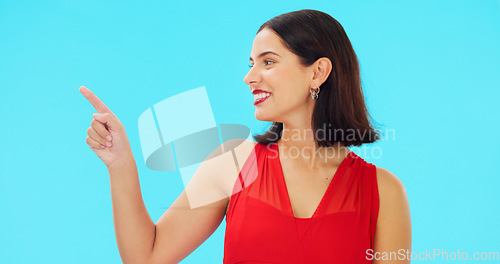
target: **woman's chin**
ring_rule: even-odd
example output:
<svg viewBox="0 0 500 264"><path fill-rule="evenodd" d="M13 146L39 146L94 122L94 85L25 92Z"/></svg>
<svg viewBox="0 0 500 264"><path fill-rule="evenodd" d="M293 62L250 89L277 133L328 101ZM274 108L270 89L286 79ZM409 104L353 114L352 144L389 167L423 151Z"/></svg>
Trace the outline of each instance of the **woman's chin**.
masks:
<svg viewBox="0 0 500 264"><path fill-rule="evenodd" d="M256 116L256 119L260 121L270 121L268 120L267 119Z"/></svg>
<svg viewBox="0 0 500 264"><path fill-rule="evenodd" d="M264 113L259 113L259 111L255 111L255 118L260 121L265 121L274 122L275 118L268 115L262 114Z"/></svg>

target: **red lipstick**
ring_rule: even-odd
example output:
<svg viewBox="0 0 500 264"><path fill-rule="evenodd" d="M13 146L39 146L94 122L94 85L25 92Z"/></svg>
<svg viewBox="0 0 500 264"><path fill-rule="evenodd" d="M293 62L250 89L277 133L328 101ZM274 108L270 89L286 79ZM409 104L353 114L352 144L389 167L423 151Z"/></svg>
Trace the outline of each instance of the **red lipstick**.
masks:
<svg viewBox="0 0 500 264"><path fill-rule="evenodd" d="M271 96L270 94L268 97L262 98L259 99L254 101L253 104L256 105L263 102Z"/></svg>

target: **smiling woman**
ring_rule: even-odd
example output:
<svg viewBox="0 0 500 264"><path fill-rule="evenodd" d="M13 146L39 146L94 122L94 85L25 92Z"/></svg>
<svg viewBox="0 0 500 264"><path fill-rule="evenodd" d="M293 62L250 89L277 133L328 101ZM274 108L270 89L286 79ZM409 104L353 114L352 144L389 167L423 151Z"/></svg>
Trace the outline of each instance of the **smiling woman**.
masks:
<svg viewBox="0 0 500 264"><path fill-rule="evenodd" d="M240 185L231 197L227 217L224 263L256 262L277 263L372 263L374 259L369 257L368 252L411 250L411 227L408 203L404 187L397 177L388 171L365 161L346 147L376 142L380 137L378 131L373 127L364 99L357 56L342 26L328 14L313 10L301 10L278 16L264 23L259 29L253 43L250 59L251 67L244 80L255 97L255 117L259 120L273 122L266 133L253 136L257 142L254 159L246 162L241 174L243 184L247 178L253 179L250 186ZM399 263L408 263L410 259L398 259Z"/></svg>
<svg viewBox="0 0 500 264"><path fill-rule="evenodd" d="M316 131L327 123L329 129L324 131L326 139L316 139L319 146L330 146L335 142L341 142L348 146L359 146L363 144L376 142L380 137L378 133L369 121L370 116L365 104L361 82L358 60L350 42L340 23L325 13L304 10L281 15L268 21L261 26L254 41L253 47L258 63L250 56L251 68L244 81L259 92L264 91L271 93L278 93L279 99L287 104L273 104L284 109L263 110L264 105L271 105L271 103L261 105L256 110L256 119L274 122L267 133L254 137L258 142L264 144L269 144L277 141L281 136L283 125L287 120L294 119L297 112L307 114L307 118L312 117L312 128ZM363 131L364 137L357 137L346 138L343 132L348 129ZM311 115L304 111L303 107L314 109ZM310 91L312 98L318 101L306 100ZM294 114L290 109L297 109ZM274 117L267 117L271 112Z"/></svg>
<svg viewBox="0 0 500 264"><path fill-rule="evenodd" d="M377 141L379 135L370 123L361 88L358 62L349 40L341 25L329 15L316 10L300 10L275 17L262 25L254 39L250 59L251 67L244 80L255 97L255 116L258 120L274 122L266 134L254 136L257 142L246 140L232 140L224 143L214 150L199 167L184 190L156 223L152 221L142 199L136 164L124 127L113 112L87 88L81 86L80 91L99 113L93 116L86 140L87 144L106 165L109 173L115 231L118 247L123 263L178 263L192 252L214 232L225 217L227 222L224 250L224 263L372 263L382 263L373 258L374 252L393 252L411 249L411 235L410 214L404 186L393 173L365 161L347 148ZM196 207L193 202L193 197L211 202ZM359 131L351 137L344 137L346 131ZM244 166L234 166L234 159ZM410 263L405 259L400 259L398 263ZM224 158L212 159L216 155Z"/></svg>

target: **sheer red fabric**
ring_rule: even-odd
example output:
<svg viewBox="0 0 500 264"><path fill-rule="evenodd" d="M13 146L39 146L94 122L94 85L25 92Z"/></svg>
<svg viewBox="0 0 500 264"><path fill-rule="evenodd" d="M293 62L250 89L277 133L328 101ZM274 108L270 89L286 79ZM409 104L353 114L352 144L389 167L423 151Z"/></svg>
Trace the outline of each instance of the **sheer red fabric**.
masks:
<svg viewBox="0 0 500 264"><path fill-rule="evenodd" d="M342 161L335 173L319 205L311 218L299 218L294 216L279 159L278 145L274 143L269 145L257 144L243 166L233 189L226 218L226 227L223 264L246 263L281 263L285 264L304 263L372 263L367 258L367 250L372 249L379 207L379 198L375 165L367 162L353 152Z"/></svg>

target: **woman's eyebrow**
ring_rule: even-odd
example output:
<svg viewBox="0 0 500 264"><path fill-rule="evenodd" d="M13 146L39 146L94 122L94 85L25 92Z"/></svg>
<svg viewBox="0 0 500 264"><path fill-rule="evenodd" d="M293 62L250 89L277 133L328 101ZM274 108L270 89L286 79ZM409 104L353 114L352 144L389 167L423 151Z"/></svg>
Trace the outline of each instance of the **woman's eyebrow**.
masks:
<svg viewBox="0 0 500 264"><path fill-rule="evenodd" d="M258 58L260 58L266 55L271 54L275 55L279 57L282 57L276 53L272 51L265 51L261 53L258 56ZM250 56L249 60L252 61L253 61L253 58Z"/></svg>

